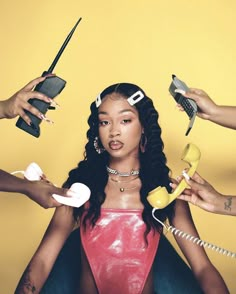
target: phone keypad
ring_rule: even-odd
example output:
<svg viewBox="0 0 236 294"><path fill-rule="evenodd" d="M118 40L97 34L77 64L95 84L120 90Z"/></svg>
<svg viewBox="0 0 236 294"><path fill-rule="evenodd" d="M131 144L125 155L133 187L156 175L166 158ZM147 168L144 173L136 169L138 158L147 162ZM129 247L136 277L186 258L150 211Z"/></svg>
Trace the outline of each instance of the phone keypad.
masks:
<svg viewBox="0 0 236 294"><path fill-rule="evenodd" d="M190 100L184 99L182 99L181 105L184 109L190 118L191 117L194 115L195 111L195 109L189 101Z"/></svg>
<svg viewBox="0 0 236 294"><path fill-rule="evenodd" d="M182 81L178 79L175 75L172 75L172 82L169 87L169 91L170 93L178 104L181 105L184 110L188 116L189 118L189 123L188 128L185 134L187 136L192 128L194 121L198 111L198 109L197 105L195 101L189 98L184 97L184 96L179 93L175 92L176 89L178 89L182 90L186 92L189 90L188 86Z"/></svg>

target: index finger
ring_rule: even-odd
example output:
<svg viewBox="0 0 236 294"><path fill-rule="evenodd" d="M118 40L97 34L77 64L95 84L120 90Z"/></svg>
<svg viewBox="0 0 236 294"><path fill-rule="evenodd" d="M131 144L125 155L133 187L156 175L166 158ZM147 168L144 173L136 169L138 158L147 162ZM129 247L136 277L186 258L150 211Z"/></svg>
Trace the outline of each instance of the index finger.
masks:
<svg viewBox="0 0 236 294"><path fill-rule="evenodd" d="M188 98L190 98L196 101L197 102L199 102L204 96L208 96L207 93L200 89L192 88L191 88L184 94L186 95L182 95Z"/></svg>
<svg viewBox="0 0 236 294"><path fill-rule="evenodd" d="M27 84L27 85L22 88L22 90L30 91L31 90L38 84L43 81L48 77L52 76L56 76L54 75L56 74L50 73L44 76L39 77L35 79L34 79Z"/></svg>
<svg viewBox="0 0 236 294"><path fill-rule="evenodd" d="M205 182L205 181L196 171L192 177L192 179L196 182L200 184L204 184Z"/></svg>
<svg viewBox="0 0 236 294"><path fill-rule="evenodd" d="M20 90L23 90L29 91L31 90L38 84L46 79L46 76L42 77L39 77L31 81L25 86Z"/></svg>

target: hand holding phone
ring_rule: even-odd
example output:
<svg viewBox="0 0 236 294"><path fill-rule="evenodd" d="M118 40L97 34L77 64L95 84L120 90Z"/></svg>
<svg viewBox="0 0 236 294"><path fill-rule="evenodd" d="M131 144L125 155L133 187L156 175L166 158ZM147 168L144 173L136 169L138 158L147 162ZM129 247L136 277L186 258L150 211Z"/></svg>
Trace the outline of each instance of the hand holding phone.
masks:
<svg viewBox="0 0 236 294"><path fill-rule="evenodd" d="M74 207L78 207L82 206L85 202L89 200L91 192L90 190L85 184L76 182L76 183L71 184L73 185L69 188L70 193L70 197L66 197L61 195L56 194L52 194L52 197L58 202L62 204ZM16 174L18 173L23 174L26 179L30 181L39 181L43 179L48 181L41 168L37 164L33 162L24 170L26 171L17 171L10 173L12 174Z"/></svg>
<svg viewBox="0 0 236 294"><path fill-rule="evenodd" d="M52 99L56 97L64 88L67 82L61 78L57 76L48 76L45 80L37 85L34 90L44 94L48 97ZM40 129L39 125L42 120L35 116L28 111L25 111L31 120L31 125L28 125L21 117L16 121L16 126L26 132L35 137L40 137ZM43 72L42 76L46 76L52 73L59 59L71 38L82 18L79 18L75 25L72 29L67 37L64 42L56 56L48 70ZM44 115L50 107L50 103L49 103L33 98L28 101L28 102L37 109Z"/></svg>
<svg viewBox="0 0 236 294"><path fill-rule="evenodd" d="M159 209L165 208L168 205L173 201L182 193L184 189L188 187L187 183L183 178L178 185L172 193L168 193L168 192L165 187L158 187L153 190L149 192L147 199L148 201L154 208ZM195 145L191 143L190 143L188 144L187 144L183 152L181 159L187 163L188 163L190 167L187 173L189 177L192 177L196 170L199 163L199 162L201 155L199 148Z"/></svg>
<svg viewBox="0 0 236 294"><path fill-rule="evenodd" d="M184 97L181 93L174 92L176 91L174 90L179 89L186 92L187 91L189 90L188 86L182 81L178 79L175 75L172 75L172 82L169 88L169 91L170 93L178 104L180 104L184 110L187 114L190 120L187 131L186 131L185 135L187 136L192 128L194 121L198 111L198 108L196 102L192 99Z"/></svg>

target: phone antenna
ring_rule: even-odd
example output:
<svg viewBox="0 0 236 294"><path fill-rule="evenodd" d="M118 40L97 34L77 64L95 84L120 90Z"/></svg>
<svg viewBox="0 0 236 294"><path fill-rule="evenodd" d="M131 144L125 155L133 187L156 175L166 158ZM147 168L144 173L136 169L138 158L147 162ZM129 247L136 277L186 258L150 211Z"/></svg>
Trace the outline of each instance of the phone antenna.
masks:
<svg viewBox="0 0 236 294"><path fill-rule="evenodd" d="M78 25L82 19L81 16L78 21L76 23L67 37L64 42L60 49L51 65L48 70L47 73L52 73L59 59L67 45L71 38Z"/></svg>

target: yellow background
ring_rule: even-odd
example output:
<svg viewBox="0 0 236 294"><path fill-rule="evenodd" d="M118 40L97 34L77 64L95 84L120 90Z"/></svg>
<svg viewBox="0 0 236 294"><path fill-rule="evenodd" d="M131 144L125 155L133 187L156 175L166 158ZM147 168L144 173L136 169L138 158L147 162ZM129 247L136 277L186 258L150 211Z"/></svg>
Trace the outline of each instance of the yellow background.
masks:
<svg viewBox="0 0 236 294"><path fill-rule="evenodd" d="M117 82L133 82L142 87L153 100L159 112L168 164L176 177L186 165L180 159L183 149L188 142L193 142L201 148L202 156L198 171L221 192L227 194L235 194L235 174L236 170L235 157L236 144L235 131L198 119L188 137L184 136L188 122L187 116L177 110L173 99L168 92L172 72L191 86L204 89L218 104L235 105L236 49L235 35L236 3L231 0L186 0L178 1L138 0L107 0L95 1L87 0L47 1L43 0L39 2L26 0L17 1L1 0L0 19L0 30L1 44L0 48L1 68L0 74L1 92L1 99L6 99L32 79L38 76L48 68L68 33L80 16L83 18L55 70L56 74L67 81L67 86L56 101L61 105L60 110L48 112L47 116L55 121L55 125L41 124L41 135L38 140L15 127L15 120L4 120L0 121L1 139L0 167L9 172L25 169L30 162L37 162L51 181L58 185L63 184L69 170L75 166L82 156L90 104L104 87ZM40 241L54 210L45 210L22 195L16 194L1 193L0 204L1 241L0 246L0 281L1 293L8 294L12 293L25 267ZM195 207L191 207L195 223L202 239L235 252L235 217L220 216L205 212ZM231 292L236 294L236 284L235 280L236 264L235 260L207 249L212 261L222 274ZM173 240L169 232L168 237Z"/></svg>

